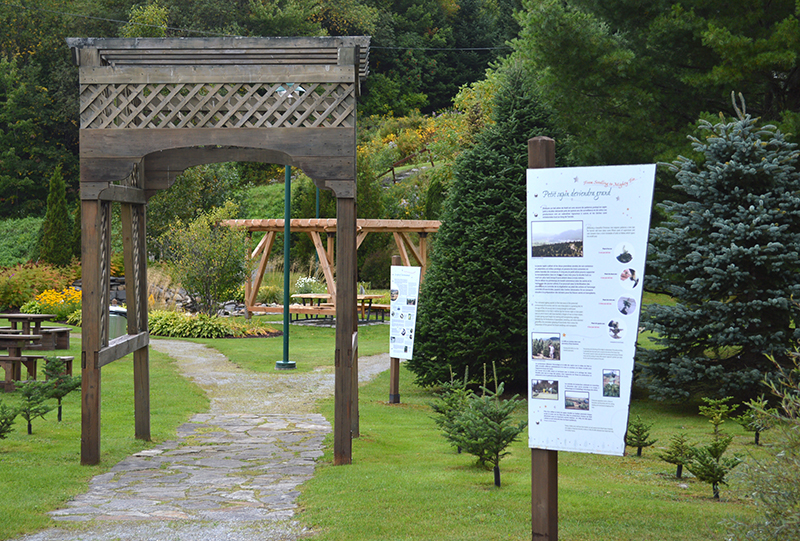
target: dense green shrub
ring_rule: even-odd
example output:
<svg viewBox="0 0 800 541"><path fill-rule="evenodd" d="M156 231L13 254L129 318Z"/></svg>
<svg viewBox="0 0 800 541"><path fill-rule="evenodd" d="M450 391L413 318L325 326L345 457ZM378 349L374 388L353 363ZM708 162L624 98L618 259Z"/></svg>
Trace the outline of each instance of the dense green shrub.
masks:
<svg viewBox="0 0 800 541"><path fill-rule="evenodd" d="M256 320L240 323L230 319L200 314L194 315L180 312L159 310L154 310L149 313L148 319L150 335L157 336L183 338L211 338L261 336L267 336L279 334L274 328Z"/></svg>
<svg viewBox="0 0 800 541"><path fill-rule="evenodd" d="M65 271L44 263L40 264L29 263L16 265L12 267L0 270L0 310L7 310L11 308L18 308L27 302L33 300L36 295L48 289L59 289L65 286L70 282L70 278Z"/></svg>
<svg viewBox="0 0 800 541"><path fill-rule="evenodd" d="M223 319L202 314L191 315L178 312L166 311L152 311L149 315L149 330L151 335L156 336L187 338L220 338L232 335L230 328Z"/></svg>
<svg viewBox="0 0 800 541"><path fill-rule="evenodd" d="M0 267L7 267L28 262L34 259L37 252L37 245L42 224L44 218L30 217L16 219L9 219L0 221Z"/></svg>

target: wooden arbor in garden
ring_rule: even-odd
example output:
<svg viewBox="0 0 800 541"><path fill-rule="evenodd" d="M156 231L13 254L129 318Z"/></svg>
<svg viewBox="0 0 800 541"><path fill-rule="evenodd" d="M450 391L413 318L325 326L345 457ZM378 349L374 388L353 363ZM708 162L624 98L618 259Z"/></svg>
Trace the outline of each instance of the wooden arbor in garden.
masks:
<svg viewBox="0 0 800 541"><path fill-rule="evenodd" d="M147 304L146 209L148 198L169 186L187 167L214 162L249 161L282 164L301 168L320 188L332 190L337 198L338 238L337 252L338 272L337 286L335 462L342 465L351 462L350 401L357 340L356 293L356 99L368 70L369 37L317 38L157 38L123 39L75 38L67 39L80 73L80 145L83 303L82 348L82 416L81 463L94 465L100 461L100 425L101 367L133 352L135 403L135 437L150 439ZM121 203L128 310L128 335L109 340L109 305L111 202Z"/></svg>
<svg viewBox="0 0 800 541"><path fill-rule="evenodd" d="M427 235L438 231L441 222L433 220L358 219L356 225L357 236L356 250L369 233L392 233L403 265L410 266L412 257L419 264L423 278L427 269ZM283 219L246 219L242 220L227 220L222 223L230 226L241 227L248 231L248 237L255 232L264 232L265 234L250 255L251 259L259 261L251 280L245 282L245 307L250 312L283 313L283 306L271 307L255 306L255 300L266 269L267 264L276 235L285 231ZM334 279L335 260L334 255L334 241L337 230L337 219L292 219L290 225L291 232L307 232L313 241L326 283L327 290L333 297L333 305L336 306L336 283ZM323 309L305 309L293 306L289 310L296 313L328 313ZM410 233L414 233L419 237L416 244L412 239ZM323 245L321 233L326 233L326 246Z"/></svg>

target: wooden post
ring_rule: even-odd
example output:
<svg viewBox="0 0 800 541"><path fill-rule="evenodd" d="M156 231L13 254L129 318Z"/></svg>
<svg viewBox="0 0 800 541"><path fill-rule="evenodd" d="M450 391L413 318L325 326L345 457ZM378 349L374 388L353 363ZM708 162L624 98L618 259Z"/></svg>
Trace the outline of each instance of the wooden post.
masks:
<svg viewBox="0 0 800 541"><path fill-rule="evenodd" d="M389 404L396 404L400 403L399 384L399 371L400 359L392 357L390 360L390 377L389 400ZM398 255L392 255L392 266L401 266L401 257Z"/></svg>
<svg viewBox="0 0 800 541"><path fill-rule="evenodd" d="M98 351L102 348L101 328L102 280L101 266L102 216L105 204L97 200L81 201L82 233L82 347L81 361L82 373L81 400L82 404L81 463L85 465L94 465L100 463L100 427L101 383Z"/></svg>
<svg viewBox="0 0 800 541"><path fill-rule="evenodd" d="M121 218L123 229L123 248L125 264L126 286L128 291L127 302L127 331L129 335L134 335L148 330L147 313L145 218L146 214L145 205L122 204L121 209ZM150 396L149 373L149 346L133 351L134 387L134 408L135 438L150 441Z"/></svg>
<svg viewBox="0 0 800 541"><path fill-rule="evenodd" d="M357 330L356 299L356 198L337 197L337 237L336 250L337 258L336 305L335 388L334 445L334 465L352 464L352 449L353 397L357 389L353 390L353 372L357 370L355 361L354 334Z"/></svg>
<svg viewBox="0 0 800 541"><path fill-rule="evenodd" d="M558 452L544 449L531 449L532 517L532 540L558 541ZM546 137L536 137L528 140L528 168L550 168L555 167L555 144L553 139Z"/></svg>

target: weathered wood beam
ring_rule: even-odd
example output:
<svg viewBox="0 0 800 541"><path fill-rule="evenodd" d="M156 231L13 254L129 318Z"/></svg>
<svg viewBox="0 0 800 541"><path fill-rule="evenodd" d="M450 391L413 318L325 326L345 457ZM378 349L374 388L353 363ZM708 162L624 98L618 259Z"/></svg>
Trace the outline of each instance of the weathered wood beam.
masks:
<svg viewBox="0 0 800 541"><path fill-rule="evenodd" d="M393 234L395 241L397 247L400 253L400 256L404 266L411 266L411 264L406 247L400 232L396 231Z"/></svg>
<svg viewBox="0 0 800 541"><path fill-rule="evenodd" d="M353 78L353 71L349 66L327 65L234 65L204 66L201 70L195 65L156 67L149 65L133 65L101 66L81 69L80 80L82 85L95 84L153 84L218 83L222 84L233 83L328 83L351 82ZM192 61L197 62L197 58L187 57L187 63Z"/></svg>
<svg viewBox="0 0 800 541"><path fill-rule="evenodd" d="M311 237L313 242L322 268L329 294L335 299L336 297L336 284L332 267L328 259L326 250L323 246L319 232L315 231L309 231L308 233Z"/></svg>
<svg viewBox="0 0 800 541"><path fill-rule="evenodd" d="M98 357L98 363L99 367L104 366L140 349L145 348L149 345L149 332L144 331L134 335L124 335L109 341L109 345L100 350Z"/></svg>
<svg viewBox="0 0 800 541"><path fill-rule="evenodd" d="M269 256L276 237L276 232L267 232L252 255L255 257L260 248L261 256L252 284L250 297L246 303L249 310L255 304L255 300L261 285L268 261Z"/></svg>

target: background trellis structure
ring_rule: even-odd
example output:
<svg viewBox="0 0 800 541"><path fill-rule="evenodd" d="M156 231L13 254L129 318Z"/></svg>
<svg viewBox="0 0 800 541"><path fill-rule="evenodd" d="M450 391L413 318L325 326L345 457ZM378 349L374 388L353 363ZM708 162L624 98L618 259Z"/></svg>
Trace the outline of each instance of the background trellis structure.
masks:
<svg viewBox="0 0 800 541"><path fill-rule="evenodd" d="M94 465L100 461L100 417L101 367L133 352L135 404L135 438L150 439L147 304L146 209L148 198L169 186L186 167L215 162L252 161L300 167L320 188L332 190L337 198L337 307L334 460L337 465L351 463L351 393L357 364L356 261L356 99L368 70L369 37L313 38L141 38L133 39L69 38L67 42L80 72L80 159L81 181L83 315L82 334L82 416L81 463ZM110 211L112 201L121 203L128 310L128 334L109 341Z"/></svg>

